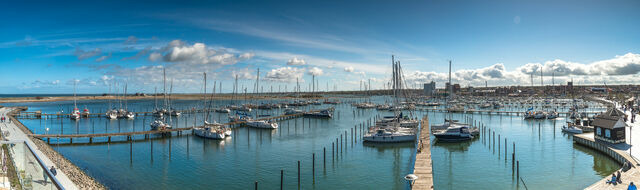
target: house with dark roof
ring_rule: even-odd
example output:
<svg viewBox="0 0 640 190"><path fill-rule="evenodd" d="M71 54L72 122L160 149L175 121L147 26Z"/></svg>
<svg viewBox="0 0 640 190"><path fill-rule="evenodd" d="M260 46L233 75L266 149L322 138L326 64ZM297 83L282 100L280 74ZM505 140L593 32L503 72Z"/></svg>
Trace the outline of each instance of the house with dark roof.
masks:
<svg viewBox="0 0 640 190"><path fill-rule="evenodd" d="M595 117L592 123L595 129L594 136L595 141L602 141L610 143L625 143L625 130L626 124L624 119L626 116L623 112L615 108L609 107L607 111Z"/></svg>

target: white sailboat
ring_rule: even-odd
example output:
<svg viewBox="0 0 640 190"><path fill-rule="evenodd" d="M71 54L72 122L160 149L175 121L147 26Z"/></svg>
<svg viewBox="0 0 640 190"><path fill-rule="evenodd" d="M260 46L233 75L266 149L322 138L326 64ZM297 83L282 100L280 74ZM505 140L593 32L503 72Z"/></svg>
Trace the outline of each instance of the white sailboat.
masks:
<svg viewBox="0 0 640 190"><path fill-rule="evenodd" d="M77 106L77 102L76 98L77 100L76 93L76 83L78 82L74 81L74 108L70 117L73 120L79 120L81 116L79 115L81 114Z"/></svg>

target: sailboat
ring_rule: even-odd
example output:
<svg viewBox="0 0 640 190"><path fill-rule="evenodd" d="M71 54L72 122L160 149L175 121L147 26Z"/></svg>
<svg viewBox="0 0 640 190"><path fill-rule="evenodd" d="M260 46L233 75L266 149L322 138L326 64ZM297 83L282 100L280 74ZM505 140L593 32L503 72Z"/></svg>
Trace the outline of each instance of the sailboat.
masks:
<svg viewBox="0 0 640 190"><path fill-rule="evenodd" d="M215 92L215 82L214 87L211 97L211 101L209 104L206 100L206 73L204 73L204 88L203 99L205 107L204 123L204 127L198 128L194 128L194 134L200 137L212 139L223 139L231 135L231 131L229 128L225 128L224 125L220 124L214 121L210 124L207 120L209 117L210 106L213 99L213 95Z"/></svg>
<svg viewBox="0 0 640 190"><path fill-rule="evenodd" d="M365 142L388 143L416 141L416 131L417 121L404 117L402 111L398 109L394 109L394 116L389 116L385 117L381 120L377 121L372 133L371 131L362 137ZM400 61L396 62L392 54L392 77L394 101L394 106L399 106L399 97L401 94L406 95L402 89L403 85L403 76L400 64Z"/></svg>
<svg viewBox="0 0 640 190"><path fill-rule="evenodd" d="M76 83L78 82L74 81L74 108L72 113L70 117L73 120L79 120L80 118L80 112L77 106L76 87Z"/></svg>
<svg viewBox="0 0 640 190"><path fill-rule="evenodd" d="M176 116L176 117L181 115L181 111L180 113L179 111L174 109L172 105L172 98L171 100L172 94L173 84L173 80L171 80L170 91L168 100L169 108L169 112L171 116Z"/></svg>
<svg viewBox="0 0 640 190"><path fill-rule="evenodd" d="M164 96L164 103L165 101L164 108L161 110L157 110L157 108L155 113L154 111L154 115L159 114L160 114L160 117L156 117L156 118L150 125L153 130L161 130L173 128L167 123L165 123L164 117L161 117L168 111L165 109L167 104L166 99L166 73L164 67L163 69L163 76ZM168 118L171 120L171 117Z"/></svg>
<svg viewBox="0 0 640 190"><path fill-rule="evenodd" d="M112 102L110 97L108 101L109 102L109 106L108 109L105 114L105 117L112 120L117 119L117 110L114 110L112 106ZM111 95L111 83L109 86L109 95Z"/></svg>
<svg viewBox="0 0 640 190"><path fill-rule="evenodd" d="M127 91L128 84L125 84L124 96L123 98L125 102L124 115L123 117L127 119L134 119L135 117L135 113L128 110Z"/></svg>

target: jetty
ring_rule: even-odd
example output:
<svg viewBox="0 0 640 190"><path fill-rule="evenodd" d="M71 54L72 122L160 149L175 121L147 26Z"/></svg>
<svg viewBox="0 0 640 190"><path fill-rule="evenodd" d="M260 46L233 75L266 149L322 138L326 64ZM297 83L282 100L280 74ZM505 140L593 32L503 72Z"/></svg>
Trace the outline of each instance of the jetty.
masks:
<svg viewBox="0 0 640 190"><path fill-rule="evenodd" d="M162 136L171 135L174 131L181 135L183 131L187 131L196 128L202 128L205 126L195 126L193 127L189 127L170 129L159 130L139 131L132 132L112 133L104 133L82 134L29 134L29 136L37 138L44 139L50 144L50 139L69 139L69 143L72 144L74 139L85 138L89 138L89 143L93 143L93 138L100 137L107 137L107 142L111 142L112 137L126 137L126 141L132 141L134 135L144 135L145 139L151 138L151 134L161 134ZM292 114L288 115L283 115L271 117L255 119L258 120L281 121L300 117L307 113L318 112L316 111L308 111L310 112ZM232 127L241 126L247 122L245 121L238 121L221 124L223 125Z"/></svg>
<svg viewBox="0 0 640 190"><path fill-rule="evenodd" d="M414 168L414 173L418 178L412 183L412 189L419 190L427 190L434 189L433 184L433 172L431 156L430 134L428 116L424 116L422 120L420 126L419 137L416 154Z"/></svg>

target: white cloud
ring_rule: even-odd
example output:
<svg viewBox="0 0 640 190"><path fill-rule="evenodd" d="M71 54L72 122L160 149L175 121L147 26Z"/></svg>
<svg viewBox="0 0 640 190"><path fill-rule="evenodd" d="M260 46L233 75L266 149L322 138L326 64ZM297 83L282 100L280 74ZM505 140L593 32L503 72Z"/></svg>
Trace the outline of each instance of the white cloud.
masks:
<svg viewBox="0 0 640 190"><path fill-rule="evenodd" d="M312 67L314 68L309 69L308 73L311 75L315 76L319 76L323 74L323 70L317 67Z"/></svg>
<svg viewBox="0 0 640 190"><path fill-rule="evenodd" d="M266 79L269 80L283 82L294 82L297 80L295 79L301 80L303 76L305 69L301 69L292 67L280 67L282 68L273 69L266 74Z"/></svg>
<svg viewBox="0 0 640 190"><path fill-rule="evenodd" d="M153 62L158 61L162 59L162 54L160 53L155 52L150 54L148 59Z"/></svg>
<svg viewBox="0 0 640 190"><path fill-rule="evenodd" d="M306 63L304 59L299 59L296 57L292 58L294 59L290 59L287 61L287 65L306 65Z"/></svg>
<svg viewBox="0 0 640 190"><path fill-rule="evenodd" d="M231 65L241 61L249 59L253 57L253 53L246 53L241 55L237 55L227 52L223 49L215 50L206 46L204 43L194 43L193 45L189 45L182 41L178 40L174 40L167 45L163 50L167 51L163 58L163 61L168 62L186 63L188 64L195 65L199 64L204 65ZM155 60L157 58L157 54L154 54L153 57ZM150 56L149 59L152 59Z"/></svg>
<svg viewBox="0 0 640 190"><path fill-rule="evenodd" d="M344 68L344 71L347 72L354 72L354 67L350 66L348 66Z"/></svg>

